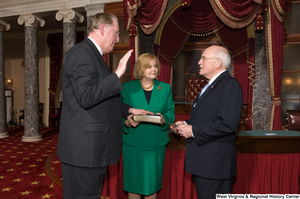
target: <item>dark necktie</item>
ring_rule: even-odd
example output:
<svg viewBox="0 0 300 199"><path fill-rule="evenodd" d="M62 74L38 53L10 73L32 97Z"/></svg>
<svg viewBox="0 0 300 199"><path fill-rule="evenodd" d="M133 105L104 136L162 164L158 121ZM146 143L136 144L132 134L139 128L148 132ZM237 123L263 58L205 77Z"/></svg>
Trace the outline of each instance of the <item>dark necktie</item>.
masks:
<svg viewBox="0 0 300 199"><path fill-rule="evenodd" d="M102 56L105 62L106 62L106 59L104 53Z"/></svg>

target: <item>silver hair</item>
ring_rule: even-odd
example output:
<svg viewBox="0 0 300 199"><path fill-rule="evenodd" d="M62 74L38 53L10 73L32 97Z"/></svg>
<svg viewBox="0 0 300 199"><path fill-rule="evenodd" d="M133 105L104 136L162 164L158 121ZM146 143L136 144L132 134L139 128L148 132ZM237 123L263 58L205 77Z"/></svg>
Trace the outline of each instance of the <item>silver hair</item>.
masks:
<svg viewBox="0 0 300 199"><path fill-rule="evenodd" d="M92 32L96 29L99 29L100 24L104 24L109 26L113 26L113 20L118 21L117 17L113 14L109 13L99 13L92 16L90 17L89 22L88 28L88 32Z"/></svg>
<svg viewBox="0 0 300 199"><path fill-rule="evenodd" d="M228 68L231 66L231 57L227 49L223 47L219 47L221 48L217 48L217 50L215 52L215 57L221 60L222 61L223 67Z"/></svg>

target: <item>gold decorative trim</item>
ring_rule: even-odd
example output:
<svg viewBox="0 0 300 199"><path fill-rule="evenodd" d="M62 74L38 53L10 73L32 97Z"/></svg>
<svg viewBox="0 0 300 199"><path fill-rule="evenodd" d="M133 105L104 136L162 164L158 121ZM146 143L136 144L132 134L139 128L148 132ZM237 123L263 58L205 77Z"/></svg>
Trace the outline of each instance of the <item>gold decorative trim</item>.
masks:
<svg viewBox="0 0 300 199"><path fill-rule="evenodd" d="M268 0L268 11L266 15L266 19L267 23L266 24L267 28L266 29L267 53L267 57L269 73L270 91L271 97L275 97L274 88L274 81L273 66L273 62L272 45L272 41L271 22L271 13L270 0ZM272 105L271 108L270 117L270 121L269 130L273 130L274 120L275 108L276 107Z"/></svg>
<svg viewBox="0 0 300 199"><path fill-rule="evenodd" d="M236 52L236 53L232 55L232 59L233 58L242 54L243 53L248 51L248 46L246 45L245 47L238 52Z"/></svg>
<svg viewBox="0 0 300 199"><path fill-rule="evenodd" d="M129 31L131 23L132 23L132 19L135 15L136 17L138 6L138 2L139 4L141 3L136 1L138 0L136 0L134 4L131 6L129 1L127 1L127 6L128 22L126 27L126 31Z"/></svg>
<svg viewBox="0 0 300 199"><path fill-rule="evenodd" d="M129 30L131 24L132 18L130 17L129 16L128 21L126 28L126 31L130 31Z"/></svg>
<svg viewBox="0 0 300 199"><path fill-rule="evenodd" d="M242 19L237 18L232 16L226 11L222 5L219 0L214 0L214 1L218 7L222 12L224 15L225 13L225 16L234 21L242 21L246 19L247 17L248 19L248 16Z"/></svg>
<svg viewBox="0 0 300 199"><path fill-rule="evenodd" d="M129 1L127 1L127 5L129 10L134 11L132 10L137 9L137 1L135 1L135 4L131 6Z"/></svg>
<svg viewBox="0 0 300 199"><path fill-rule="evenodd" d="M135 50L134 48L135 52L135 62L136 62L139 56L139 34L137 30L137 35L135 37Z"/></svg>
<svg viewBox="0 0 300 199"><path fill-rule="evenodd" d="M252 23L253 20L255 19L256 15L257 12L260 7L260 6L258 3L255 9L251 12L244 18L239 19L232 16L228 13L226 11L221 4L219 0L209 0L210 3L215 13L223 23L232 28L242 28L247 26Z"/></svg>
<svg viewBox="0 0 300 199"><path fill-rule="evenodd" d="M159 51L158 55L159 53L158 58L160 56L166 60L166 61L170 62L173 61L169 59L161 53Z"/></svg>
<svg viewBox="0 0 300 199"><path fill-rule="evenodd" d="M226 47L226 48L232 55L232 52L227 48L225 44L221 38L218 32L221 28L223 28L224 25L222 25L219 29L218 27L218 31L217 29L215 33L217 37L219 42L221 43L223 47Z"/></svg>
<svg viewBox="0 0 300 199"><path fill-rule="evenodd" d="M234 60L232 58L232 74L233 78L235 75L234 64Z"/></svg>
<svg viewBox="0 0 300 199"><path fill-rule="evenodd" d="M250 80L249 85L253 87L254 87L255 81L255 64L248 61L247 63L248 63L249 70L249 74L248 79Z"/></svg>
<svg viewBox="0 0 300 199"><path fill-rule="evenodd" d="M277 9L281 15L285 15L286 14L283 10L278 0L274 0L274 1L276 5Z"/></svg>
<svg viewBox="0 0 300 199"><path fill-rule="evenodd" d="M171 64L171 68L170 79L170 83L172 89L173 79L173 61Z"/></svg>
<svg viewBox="0 0 300 199"><path fill-rule="evenodd" d="M269 130L273 130L274 118L275 113L274 115L275 110L275 106L272 105L271 108L270 123Z"/></svg>
<svg viewBox="0 0 300 199"><path fill-rule="evenodd" d="M259 4L262 4L262 0L252 0L255 2Z"/></svg>
<svg viewBox="0 0 300 199"><path fill-rule="evenodd" d="M274 78L273 63L273 59L272 48L273 50L272 44L272 40L271 23L271 15L270 0L267 1L269 1L268 6L268 11L266 16L267 20L267 26L266 31L267 29L267 36L266 34L267 40L267 45L268 59L267 59L269 63L268 62L269 73L270 87L271 97L275 97L274 88Z"/></svg>
<svg viewBox="0 0 300 199"><path fill-rule="evenodd" d="M171 15L177 8L181 6L181 0L179 0L173 4L166 13L163 17L163 18L160 24L156 34L155 41L156 44L160 45L161 34L162 34L165 24Z"/></svg>
<svg viewBox="0 0 300 199"><path fill-rule="evenodd" d="M255 31L253 25L254 24L249 24L248 28L247 26L247 31L248 39L251 38L255 38Z"/></svg>
<svg viewBox="0 0 300 199"><path fill-rule="evenodd" d="M159 15L160 15L158 19L154 24L148 25L140 25L140 26L142 30L145 34L150 34L154 32L156 28L160 25L161 20L164 15L164 12L166 8L166 6L168 2L168 0L162 0L160 1L164 1L160 12Z"/></svg>
<svg viewBox="0 0 300 199"><path fill-rule="evenodd" d="M213 34L218 31L224 26L222 25L219 27L210 31L203 33L195 33L184 29L180 27L172 17L171 15L170 18L170 19L175 26L183 32L189 35L194 36L200 37L204 36L208 36Z"/></svg>
<svg viewBox="0 0 300 199"><path fill-rule="evenodd" d="M271 5L273 9L274 14L279 21L282 22L283 22L284 19L282 14L281 14L279 10L280 8L282 11L281 7L279 8L276 1L275 3L274 0L271 0L271 2L269 2L269 5L271 3Z"/></svg>
<svg viewBox="0 0 300 199"><path fill-rule="evenodd" d="M142 25L140 24L141 29L142 27L146 29L148 29L152 27L154 25Z"/></svg>
<svg viewBox="0 0 300 199"><path fill-rule="evenodd" d="M183 45L181 45L180 49L178 51L172 58L176 58L181 51L185 44L188 40L189 39L189 35L188 34L184 42L183 41Z"/></svg>
<svg viewBox="0 0 300 199"><path fill-rule="evenodd" d="M248 114L246 118L245 119L246 121L250 120L253 120L253 114ZM253 105L252 106L253 108Z"/></svg>

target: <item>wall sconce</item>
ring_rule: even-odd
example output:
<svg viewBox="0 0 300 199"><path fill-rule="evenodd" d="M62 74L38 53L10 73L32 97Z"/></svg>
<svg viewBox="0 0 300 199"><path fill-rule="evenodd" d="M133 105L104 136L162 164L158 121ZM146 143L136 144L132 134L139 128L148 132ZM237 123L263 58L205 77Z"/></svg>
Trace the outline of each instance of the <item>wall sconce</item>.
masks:
<svg viewBox="0 0 300 199"><path fill-rule="evenodd" d="M12 89L13 84L13 80L11 79L5 79L5 89Z"/></svg>

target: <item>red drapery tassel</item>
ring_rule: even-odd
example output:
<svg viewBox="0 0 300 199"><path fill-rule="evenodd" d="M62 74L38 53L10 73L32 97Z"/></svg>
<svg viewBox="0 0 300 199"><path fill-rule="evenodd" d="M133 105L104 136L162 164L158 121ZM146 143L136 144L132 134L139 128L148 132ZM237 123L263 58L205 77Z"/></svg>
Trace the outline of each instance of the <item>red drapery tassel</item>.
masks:
<svg viewBox="0 0 300 199"><path fill-rule="evenodd" d="M255 23L255 30L258 31L262 31L263 29L263 19L261 15L262 11L261 13L261 9L259 9L257 13L257 15Z"/></svg>
<svg viewBox="0 0 300 199"><path fill-rule="evenodd" d="M181 3L182 7L189 7L191 5L191 1L193 0L182 0L182 5Z"/></svg>
<svg viewBox="0 0 300 199"><path fill-rule="evenodd" d="M261 7L262 11L262 13L264 13L268 11L268 1L267 0L263 0L262 3Z"/></svg>
<svg viewBox="0 0 300 199"><path fill-rule="evenodd" d="M130 25L129 32L129 36L135 37L137 34L137 20L136 16L132 18L132 21Z"/></svg>
<svg viewBox="0 0 300 199"><path fill-rule="evenodd" d="M258 31L262 31L263 29L263 19L261 15L261 14L266 13L268 10L268 2L267 0L263 0L262 3L262 4L259 10L258 10L256 19L255 24L255 30Z"/></svg>

